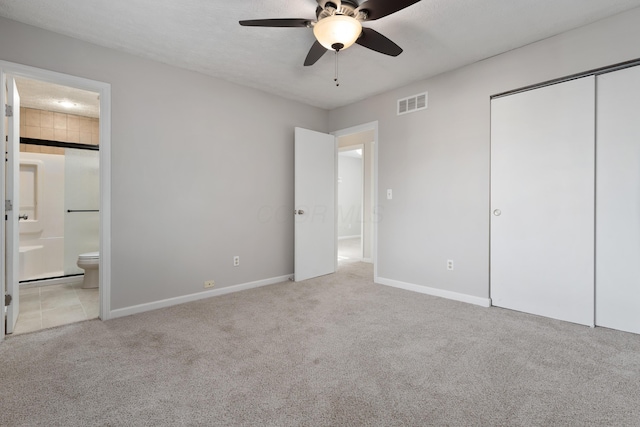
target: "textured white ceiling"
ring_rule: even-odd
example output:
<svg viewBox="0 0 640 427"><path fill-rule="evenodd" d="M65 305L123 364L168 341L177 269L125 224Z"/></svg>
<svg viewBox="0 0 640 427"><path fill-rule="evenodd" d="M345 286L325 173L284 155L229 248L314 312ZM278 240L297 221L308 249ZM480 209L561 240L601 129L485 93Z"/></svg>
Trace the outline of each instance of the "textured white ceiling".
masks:
<svg viewBox="0 0 640 427"><path fill-rule="evenodd" d="M383 33L405 50L398 58L389 57L355 45L340 54L340 86L335 88L333 55L327 54L311 67L301 65L314 40L311 29L240 27L238 20L269 18L315 18L316 0L4 0L0 0L0 15L12 19L108 47L189 69L328 109L340 106L504 52L639 6L640 0L424 0L397 13L364 25Z"/></svg>

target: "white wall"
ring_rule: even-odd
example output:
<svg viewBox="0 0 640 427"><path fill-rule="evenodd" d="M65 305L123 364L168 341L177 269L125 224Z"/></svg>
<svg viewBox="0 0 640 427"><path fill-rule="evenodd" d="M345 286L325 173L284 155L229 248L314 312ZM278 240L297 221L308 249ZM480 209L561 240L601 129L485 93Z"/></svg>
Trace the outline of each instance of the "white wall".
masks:
<svg viewBox="0 0 640 427"><path fill-rule="evenodd" d="M381 278L483 298L489 298L489 246L490 96L501 92L640 57L640 8L524 47L330 112L330 129L337 130L379 120L379 171L378 200L380 207L378 243L378 274ZM429 108L425 111L399 116L395 114L396 100L425 91L429 91ZM446 271L446 259L454 259L455 271ZM388 188L393 189L393 200L386 200L385 193Z"/></svg>
<svg viewBox="0 0 640 427"><path fill-rule="evenodd" d="M362 157L356 158L341 152L338 159L338 237L350 237L361 236L362 222L363 180L363 161Z"/></svg>
<svg viewBox="0 0 640 427"><path fill-rule="evenodd" d="M201 292L204 280L214 279L218 288L291 274L293 270L293 216L283 214L293 211L293 127L297 126L328 132L328 112L203 75L107 49L12 21L0 17L0 59L109 83L112 89L112 184L112 271L111 308L116 309ZM233 268L233 255L241 256L241 266Z"/></svg>

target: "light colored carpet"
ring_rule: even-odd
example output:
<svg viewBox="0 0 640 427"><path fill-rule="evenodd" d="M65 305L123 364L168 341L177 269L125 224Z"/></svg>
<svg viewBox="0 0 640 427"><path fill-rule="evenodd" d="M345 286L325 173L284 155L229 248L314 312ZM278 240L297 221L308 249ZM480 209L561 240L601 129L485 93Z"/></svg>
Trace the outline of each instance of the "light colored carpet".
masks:
<svg viewBox="0 0 640 427"><path fill-rule="evenodd" d="M348 263L337 274L299 283L284 283L105 322L89 321L9 338L0 347L0 426L241 425L277 426L398 425L486 426L490 425L593 426L640 425L640 336L598 328L594 329L496 308L488 309L372 284L370 264Z"/></svg>

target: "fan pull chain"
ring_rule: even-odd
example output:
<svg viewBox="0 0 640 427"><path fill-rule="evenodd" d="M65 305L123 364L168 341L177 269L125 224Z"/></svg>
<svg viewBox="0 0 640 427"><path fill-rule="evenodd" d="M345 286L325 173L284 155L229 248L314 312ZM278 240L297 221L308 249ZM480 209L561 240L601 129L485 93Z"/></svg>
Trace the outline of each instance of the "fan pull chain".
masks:
<svg viewBox="0 0 640 427"><path fill-rule="evenodd" d="M339 70L338 65L338 58L339 50L336 50L335 53L335 74L334 81L336 82L336 86L339 86L338 75Z"/></svg>

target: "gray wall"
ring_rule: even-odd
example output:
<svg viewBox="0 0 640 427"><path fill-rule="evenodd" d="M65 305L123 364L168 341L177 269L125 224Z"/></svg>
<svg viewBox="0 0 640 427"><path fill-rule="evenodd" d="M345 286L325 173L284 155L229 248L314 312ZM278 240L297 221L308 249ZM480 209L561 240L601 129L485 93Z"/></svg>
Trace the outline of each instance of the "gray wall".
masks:
<svg viewBox="0 0 640 427"><path fill-rule="evenodd" d="M378 277L446 290L483 298L489 297L489 246L490 96L508 90L640 57L640 8L509 52L330 112L330 127L332 131L379 120L379 170L378 201L380 209L378 244ZM399 116L395 114L396 100L425 91L429 91L429 108L425 111ZM454 259L455 271L446 271L446 259ZM393 189L393 200L386 200L387 188Z"/></svg>
<svg viewBox="0 0 640 427"><path fill-rule="evenodd" d="M361 236L362 222L363 182L363 159L353 157L340 153L338 159L338 174L339 178L338 189L338 237L344 237Z"/></svg>
<svg viewBox="0 0 640 427"><path fill-rule="evenodd" d="M214 279L220 287L289 274L293 271L293 217L273 212L290 212L293 207L293 126L328 132L379 120L379 215L378 273L381 277L483 297L489 297L489 203L490 95L534 83L639 57L640 8L629 12L355 104L327 112L213 78L136 57L0 18L0 59L106 82L112 84L112 309L200 292L203 280ZM429 110L397 117L395 113L396 99L429 90ZM241 268L232 268L232 255L241 255ZM445 260L454 259L456 271L447 272ZM388 202L384 196L387 188L394 189L394 199Z"/></svg>
<svg viewBox="0 0 640 427"><path fill-rule="evenodd" d="M110 83L112 88L112 310L203 291L203 280L215 279L217 288L291 274L293 270L293 215L285 215L293 210L293 147L294 125L327 133L329 112L192 72L136 57L0 18L0 59ZM233 268L233 255L241 256L241 266Z"/></svg>

